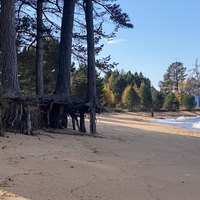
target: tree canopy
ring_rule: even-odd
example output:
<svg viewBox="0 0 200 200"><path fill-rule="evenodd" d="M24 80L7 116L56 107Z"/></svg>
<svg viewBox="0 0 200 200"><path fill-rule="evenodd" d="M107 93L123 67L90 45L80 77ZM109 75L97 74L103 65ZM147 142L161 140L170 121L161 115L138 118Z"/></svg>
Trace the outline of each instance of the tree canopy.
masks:
<svg viewBox="0 0 200 200"><path fill-rule="evenodd" d="M187 68L183 67L183 63L179 62L174 62L176 63L172 63L168 68L167 71L164 75L163 78L164 80L159 82L159 86L163 92L168 93L178 91L182 89L183 89L183 83L185 80L187 75L186 73L186 69Z"/></svg>

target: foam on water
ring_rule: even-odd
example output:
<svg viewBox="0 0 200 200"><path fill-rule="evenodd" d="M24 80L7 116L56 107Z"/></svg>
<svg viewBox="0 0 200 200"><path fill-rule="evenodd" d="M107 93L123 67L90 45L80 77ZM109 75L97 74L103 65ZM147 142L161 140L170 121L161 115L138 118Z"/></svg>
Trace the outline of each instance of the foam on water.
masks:
<svg viewBox="0 0 200 200"><path fill-rule="evenodd" d="M161 119L155 119L154 122L162 124L165 124L177 126L188 129L199 130L200 130L200 116L192 117L185 116L182 116L178 117L169 118Z"/></svg>
<svg viewBox="0 0 200 200"><path fill-rule="evenodd" d="M200 129L200 122L197 122L193 124L193 127L197 129Z"/></svg>

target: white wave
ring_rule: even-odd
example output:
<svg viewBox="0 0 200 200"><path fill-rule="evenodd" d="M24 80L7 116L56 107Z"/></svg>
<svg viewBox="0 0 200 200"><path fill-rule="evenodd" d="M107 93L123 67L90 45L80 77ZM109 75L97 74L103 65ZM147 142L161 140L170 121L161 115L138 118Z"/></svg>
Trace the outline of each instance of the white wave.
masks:
<svg viewBox="0 0 200 200"><path fill-rule="evenodd" d="M200 129L200 116L191 117L185 116L179 116L181 117L167 118L163 119L159 119L153 120L157 123L166 124L170 125L177 126L188 129L193 129L197 130Z"/></svg>
<svg viewBox="0 0 200 200"><path fill-rule="evenodd" d="M193 118L193 117L179 116L181 117L176 118L176 121L183 121Z"/></svg>
<svg viewBox="0 0 200 200"><path fill-rule="evenodd" d="M195 119L200 120L199 117L200 119L200 116L191 117L185 116L181 116L177 118L176 117L176 121L189 122L195 121L197 120Z"/></svg>
<svg viewBox="0 0 200 200"><path fill-rule="evenodd" d="M198 129L200 129L200 122L197 122L193 123L192 127Z"/></svg>

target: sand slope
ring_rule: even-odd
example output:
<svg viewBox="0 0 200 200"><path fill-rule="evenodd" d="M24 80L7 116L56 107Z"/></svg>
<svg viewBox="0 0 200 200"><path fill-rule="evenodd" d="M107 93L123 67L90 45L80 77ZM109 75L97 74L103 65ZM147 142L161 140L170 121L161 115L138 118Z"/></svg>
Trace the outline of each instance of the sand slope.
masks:
<svg viewBox="0 0 200 200"><path fill-rule="evenodd" d="M149 113L126 113L122 114L105 114L98 116L97 127L101 137L84 136L47 133L43 132L43 135L33 137L19 134L7 133L8 137L0 137L0 157L1 161L0 168L0 199L11 200L19 199L44 200L93 200L97 199L110 200L131 200L135 199L140 200L146 199L151 200L167 200L171 199L176 200L195 200L200 199L200 133L199 131L193 131L170 126L152 123ZM154 117L165 117L166 113L156 113ZM180 113L185 115L190 113ZM176 113L169 113L173 115Z"/></svg>

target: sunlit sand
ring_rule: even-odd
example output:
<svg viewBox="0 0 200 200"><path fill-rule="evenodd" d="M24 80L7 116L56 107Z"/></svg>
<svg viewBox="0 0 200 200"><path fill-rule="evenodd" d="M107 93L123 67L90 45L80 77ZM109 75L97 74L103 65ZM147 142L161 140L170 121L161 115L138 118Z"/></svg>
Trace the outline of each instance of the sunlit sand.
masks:
<svg viewBox="0 0 200 200"><path fill-rule="evenodd" d="M174 199L178 200L199 199L200 193L200 175L199 171L200 165L200 148L199 141L200 131L188 130L173 126L164 125L152 122L152 118L149 113L142 112L140 113L106 113L101 115L97 115L97 129L100 137L90 137L82 135L76 135L60 134L45 132L41 135L35 136L28 136L20 134L7 133L6 137L0 137L0 156L1 160L0 173L0 199L9 200L57 200L101 199L106 200L110 199L119 200L147 199L149 200L160 199L165 200ZM177 113L155 113L155 118L164 118L168 116L189 115L198 115L198 113L181 112ZM86 120L87 130L89 124L88 120Z"/></svg>

